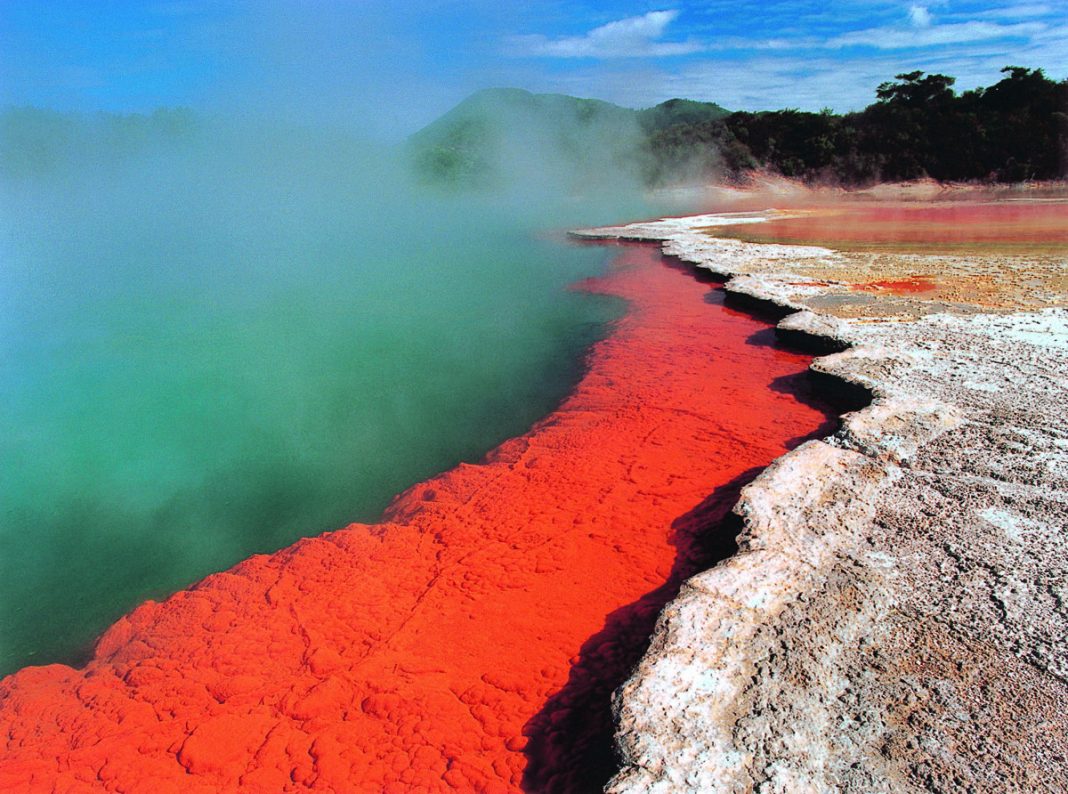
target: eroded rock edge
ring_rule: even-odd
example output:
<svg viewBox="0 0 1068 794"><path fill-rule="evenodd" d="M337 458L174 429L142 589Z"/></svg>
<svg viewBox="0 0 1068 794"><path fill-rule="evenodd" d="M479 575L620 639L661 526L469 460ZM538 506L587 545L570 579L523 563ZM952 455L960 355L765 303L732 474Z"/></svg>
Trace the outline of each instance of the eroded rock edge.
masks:
<svg viewBox="0 0 1068 794"><path fill-rule="evenodd" d="M954 550L954 520L929 520L907 500L926 487L951 506L955 497L964 502L961 513L1029 520L1057 539L1062 528L1041 518L1067 504L1065 438L1052 437L1042 453L1053 456L1044 477L1051 499L1028 512L1013 509L1026 500L1027 475L964 462L936 446L941 438L951 447L984 432L996 435L1005 415L1021 433L1048 423L1063 402L1068 361L1057 348L1026 352L1027 365L1055 353L1052 367L1017 380L1017 388L1053 374L1023 399L983 400L1006 387L989 368L977 367L978 383L951 377L933 359L946 352L955 371L1024 327L1045 322L1068 341L1063 309L1005 318L941 316L873 328L810 311L803 300L821 289L789 271L791 258L835 257L824 248L739 243L707 236L708 216L577 232L580 237L660 242L664 253L719 274L728 293L787 315L777 325L779 336L820 351L839 351L814 360L811 370L831 383L868 392L871 405L846 415L835 435L805 444L775 462L743 491L735 510L743 519L738 554L687 582L657 622L650 649L614 699L621 770L606 787L609 792L750 791L1053 790L1048 764L1064 768L1065 724L1056 705L1065 703L1065 646L1055 638L1065 619L1062 571L1053 571L1052 599L1019 593L1005 577L1015 563L1010 552L977 584L969 579L984 538ZM1019 677L1021 665L1039 691L1037 698L1013 697L1004 684ZM925 528L895 550L892 524L921 520ZM1002 603L999 630L987 637L984 599ZM1054 562L1031 548L1024 556L1040 574ZM944 564L947 556L957 568L936 582L931 570ZM967 354L953 354L955 336L966 337ZM988 478L1006 485L998 499L998 486L973 484ZM999 503L985 508L969 503L981 497ZM914 467L918 457L931 457L931 466ZM763 274L747 266L762 258ZM1002 734L1021 733L1016 745ZM960 400L962 381L971 392ZM1015 617L1005 604L1015 598Z"/></svg>

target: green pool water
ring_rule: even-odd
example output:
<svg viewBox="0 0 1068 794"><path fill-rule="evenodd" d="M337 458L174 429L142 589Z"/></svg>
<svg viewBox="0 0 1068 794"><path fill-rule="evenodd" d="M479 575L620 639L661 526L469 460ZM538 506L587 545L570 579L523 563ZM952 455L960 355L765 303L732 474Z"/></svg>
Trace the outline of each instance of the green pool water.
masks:
<svg viewBox="0 0 1068 794"><path fill-rule="evenodd" d="M106 134L44 158L9 137L0 196L0 674L31 664L84 662L95 638L112 621L146 598L158 598L254 553L276 550L304 536L377 517L395 493L462 460L472 460L553 409L581 373L583 355L622 308L614 302L567 289L571 282L601 271L608 257L602 249L566 245L541 231L647 212L634 198L554 201L548 194L462 195L422 190L405 182L390 154L326 135L205 134L194 136L141 141L116 153Z"/></svg>

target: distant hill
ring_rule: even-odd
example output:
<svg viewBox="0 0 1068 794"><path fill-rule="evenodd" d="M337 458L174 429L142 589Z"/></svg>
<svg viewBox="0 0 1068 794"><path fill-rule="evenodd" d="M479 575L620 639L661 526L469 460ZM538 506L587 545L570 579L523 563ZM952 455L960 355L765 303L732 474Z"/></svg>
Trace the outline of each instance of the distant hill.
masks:
<svg viewBox="0 0 1068 794"><path fill-rule="evenodd" d="M714 103L674 98L647 109L636 111L642 126L649 134L680 124L700 124L723 120L730 115L730 111Z"/></svg>
<svg viewBox="0 0 1068 794"><path fill-rule="evenodd" d="M17 178L48 173L72 163L93 164L104 167L156 146L164 141L177 146L194 140L201 130L198 119L190 110L183 108L159 109L149 114L67 113L30 107L9 107L0 109L0 176Z"/></svg>
<svg viewBox="0 0 1068 794"><path fill-rule="evenodd" d="M409 148L420 174L428 181L473 186L499 183L518 173L566 176L572 181L597 180L604 169L621 170L645 180L646 140L659 130L681 123L704 123L724 119L730 112L716 104L674 99L643 111L624 108L605 101L554 94L537 94L512 87L479 91L409 138Z"/></svg>
<svg viewBox="0 0 1068 794"><path fill-rule="evenodd" d="M518 89L503 88L478 91L409 139L409 147L421 176L429 181L470 186L497 184L518 177L553 176L594 177L598 169L628 169L642 138L637 112L602 101L555 94L536 94Z"/></svg>
<svg viewBox="0 0 1068 794"><path fill-rule="evenodd" d="M421 147L440 145L452 146L472 142L485 143L485 136L502 133L517 119L528 121L537 119L551 121L565 129L569 126L585 126L603 123L632 123L638 112L608 102L594 99L583 99L561 94L537 94L518 88L492 88L475 92L445 114L412 136L410 142Z"/></svg>
<svg viewBox="0 0 1068 794"><path fill-rule="evenodd" d="M805 181L855 185L925 177L941 180L1017 181L1068 177L1068 81L1053 81L1039 69L1008 66L997 84L956 94L952 76L911 71L879 86L874 102L862 111L844 114L804 112L796 109L733 113L715 104L676 98L644 110L630 110L602 101L500 88L477 93L410 139L410 149L421 177L435 183L469 186L493 184L536 175L580 182L605 178L606 170L613 169L648 186L717 180L738 180L758 169Z"/></svg>

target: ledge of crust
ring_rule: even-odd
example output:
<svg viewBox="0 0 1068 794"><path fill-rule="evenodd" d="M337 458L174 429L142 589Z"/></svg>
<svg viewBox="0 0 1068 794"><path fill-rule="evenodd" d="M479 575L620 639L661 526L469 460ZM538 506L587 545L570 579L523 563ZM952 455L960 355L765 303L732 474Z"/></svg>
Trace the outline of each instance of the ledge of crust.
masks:
<svg viewBox="0 0 1068 794"><path fill-rule="evenodd" d="M673 219L576 232L577 237L661 242L663 252L718 274L730 299L776 319L780 339L824 355L811 363L812 375L864 408L844 415L838 432L825 440L808 442L775 462L744 490L734 511L744 519L737 555L688 581L659 619L648 653L614 698L621 769L606 789L611 792L782 791L1028 790L1048 779L1050 761L1065 772L1068 736L1061 677L1068 649L1050 637L1068 623L1064 583L1051 599L1030 592L1040 617L1027 618L1028 606L1002 607L999 647L981 650L989 609L979 600L985 588L994 602L1019 595L1008 582L1022 555L1040 573L1054 563L1042 544L1061 539L1057 526L1041 517L1068 499L1068 436L1043 438L1050 498L1024 520L1011 507L1026 477L1013 471L997 486L996 463L971 461L959 447L1010 431L1036 438L1068 394L1063 384L999 407L981 398L1005 388L994 368L967 380L968 355L954 361L955 333L970 338L976 362L1005 334L1027 334L1029 330L990 331L988 317L956 318L938 315L909 323L869 325L809 311L798 296L820 295L821 284L789 271L791 260L836 257L827 249L743 243L709 237L705 227L755 221L747 214ZM960 524L1031 521L1045 533L1032 548L1008 553L975 582L979 542L962 552ZM1068 313L1021 319L1025 330L1048 325L1068 335ZM1012 693L1013 681L1034 677L1036 694ZM964 684L968 682L1003 694L982 700ZM920 527L898 543L892 527ZM1040 372L1046 349L1026 359ZM941 676L925 672L957 658ZM1021 734L1018 743L998 737L999 731ZM1067 357L1051 370L1068 373ZM984 510L981 499L1000 503ZM764 272L751 272L758 258Z"/></svg>

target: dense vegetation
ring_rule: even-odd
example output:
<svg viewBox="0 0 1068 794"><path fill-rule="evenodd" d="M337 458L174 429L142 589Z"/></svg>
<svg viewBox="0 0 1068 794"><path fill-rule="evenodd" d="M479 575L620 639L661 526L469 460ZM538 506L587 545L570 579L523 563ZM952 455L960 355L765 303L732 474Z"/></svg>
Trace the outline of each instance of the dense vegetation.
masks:
<svg viewBox="0 0 1068 794"><path fill-rule="evenodd" d="M724 147L742 144L759 164L789 177L857 183L930 177L940 180L973 180L1016 181L1064 177L1068 144L1068 81L1054 82L1038 70L1006 66L1003 79L993 86L955 94L953 77L914 71L879 86L876 101L860 112L841 115L790 110L762 113L733 113L725 121Z"/></svg>
<svg viewBox="0 0 1068 794"><path fill-rule="evenodd" d="M578 162L582 154L597 150L599 167L607 164L633 170L646 185L710 179L739 179L756 168L807 181L853 185L926 177L942 180L1016 181L1063 178L1068 168L1068 81L1052 81L1039 69L1008 66L997 84L956 94L952 77L918 71L902 74L878 87L875 102L861 111L845 114L804 112L796 109L762 112L729 112L714 104L675 99L643 111L630 111L603 102L512 91L481 92L413 138L421 172L434 181L471 182L506 168L496 156L517 127L529 135L535 129L552 131L567 158Z"/></svg>

